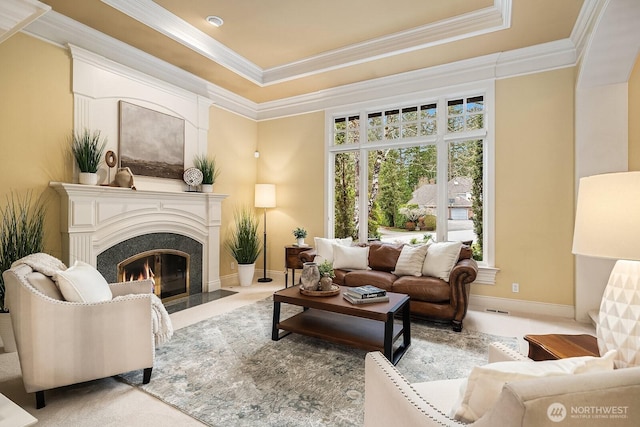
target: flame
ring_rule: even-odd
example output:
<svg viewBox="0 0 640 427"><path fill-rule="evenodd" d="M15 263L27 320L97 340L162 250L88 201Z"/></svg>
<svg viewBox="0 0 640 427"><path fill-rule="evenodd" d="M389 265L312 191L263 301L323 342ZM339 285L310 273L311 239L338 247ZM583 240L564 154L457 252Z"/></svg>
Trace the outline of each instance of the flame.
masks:
<svg viewBox="0 0 640 427"><path fill-rule="evenodd" d="M136 278L135 273L128 275L126 270L124 274L125 276L125 281L131 281L129 282L140 280L151 279L155 283L154 279L155 275L153 271L149 265L148 259L143 266L143 271L139 273Z"/></svg>

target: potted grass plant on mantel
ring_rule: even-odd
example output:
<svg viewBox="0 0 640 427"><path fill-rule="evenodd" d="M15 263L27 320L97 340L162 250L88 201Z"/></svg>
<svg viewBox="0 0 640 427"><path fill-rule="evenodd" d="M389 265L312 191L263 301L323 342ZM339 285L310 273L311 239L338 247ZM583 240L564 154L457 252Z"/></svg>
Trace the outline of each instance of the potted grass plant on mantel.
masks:
<svg viewBox="0 0 640 427"><path fill-rule="evenodd" d="M6 197L6 203L4 207L0 207L1 220L0 225L0 336L3 342L5 352L12 352L16 351L15 343L10 316L5 306L5 285L1 273L10 268L12 263L30 254L43 252L45 207L41 197L33 201L31 191L22 198L13 192Z"/></svg>
<svg viewBox="0 0 640 427"><path fill-rule="evenodd" d="M203 176L201 187L201 191L205 193L211 193L213 190L213 185L219 175L220 171L217 167L215 157L208 157L202 154L200 154L195 156L194 161L194 167L198 169L202 172Z"/></svg>
<svg viewBox="0 0 640 427"><path fill-rule="evenodd" d="M81 132L73 132L71 139L71 150L80 171L79 180L79 184L96 185L98 181L97 172L106 146L107 138L101 139L100 135L100 131L96 131L90 132L87 128Z"/></svg>
<svg viewBox="0 0 640 427"><path fill-rule="evenodd" d="M229 234L225 242L225 247L236 261L238 265L238 274L241 287L251 285L255 271L255 264L257 259L261 252L261 241L258 234L258 221L253 211L247 207L242 207L237 209L234 215L234 223L235 227L229 231Z"/></svg>

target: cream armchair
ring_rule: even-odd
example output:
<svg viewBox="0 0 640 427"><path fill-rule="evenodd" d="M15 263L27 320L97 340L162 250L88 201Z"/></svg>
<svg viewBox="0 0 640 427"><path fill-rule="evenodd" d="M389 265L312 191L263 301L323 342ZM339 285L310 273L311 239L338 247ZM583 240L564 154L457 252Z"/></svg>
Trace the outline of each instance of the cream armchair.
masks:
<svg viewBox="0 0 640 427"><path fill-rule="evenodd" d="M452 410L459 402L460 389L466 379L444 380L410 384L395 367L379 352L367 353L365 361L365 427L402 426L454 426L471 425L479 427L544 426L573 426L596 425L636 426L640 415L637 403L640 399L640 367L613 370L613 360L609 361L612 370L557 376L551 376L506 382L494 405L480 418L471 424L463 423L451 417ZM515 360L534 365L546 362L535 362L498 344L492 344L489 353L489 362Z"/></svg>
<svg viewBox="0 0 640 427"><path fill-rule="evenodd" d="M152 320L151 281L128 282L108 285L114 299L96 303L69 302L64 300L51 279L22 263L3 273L6 289L6 303L10 312L25 389L28 393L35 392L37 409L45 406L44 390L101 378L140 369L144 369L143 384L150 381L155 352Z"/></svg>

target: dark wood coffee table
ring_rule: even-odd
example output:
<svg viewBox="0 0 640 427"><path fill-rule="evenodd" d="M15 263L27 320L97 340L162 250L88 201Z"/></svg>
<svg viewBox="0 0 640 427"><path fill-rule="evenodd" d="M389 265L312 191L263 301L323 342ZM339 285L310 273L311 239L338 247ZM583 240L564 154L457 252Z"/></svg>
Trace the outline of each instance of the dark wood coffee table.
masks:
<svg viewBox="0 0 640 427"><path fill-rule="evenodd" d="M368 351L381 351L395 366L411 344L410 326L409 297L403 294L387 292L389 302L354 305L343 299L342 293L327 297L301 295L298 285L275 292L273 296L274 303L272 333L272 339L276 341L292 332L362 349ZM302 312L284 320L280 320L281 303L296 305L305 308ZM402 336L402 343L394 349L394 343ZM401 316L400 321L394 321L396 315Z"/></svg>
<svg viewBox="0 0 640 427"><path fill-rule="evenodd" d="M523 337L529 344L529 350L528 357L535 361L554 360L571 357L590 356L600 357L600 356L596 337L584 334L580 335L550 334L544 335L527 335Z"/></svg>

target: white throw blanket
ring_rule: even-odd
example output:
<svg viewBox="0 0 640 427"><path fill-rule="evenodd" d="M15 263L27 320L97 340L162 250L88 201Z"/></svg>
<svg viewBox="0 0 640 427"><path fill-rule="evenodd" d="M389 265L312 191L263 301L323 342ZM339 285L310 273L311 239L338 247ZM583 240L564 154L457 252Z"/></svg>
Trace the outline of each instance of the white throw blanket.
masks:
<svg viewBox="0 0 640 427"><path fill-rule="evenodd" d="M152 324L156 347L161 345L170 340L173 334L172 322L166 309L162 303L159 297L154 294L151 294L152 314Z"/></svg>
<svg viewBox="0 0 640 427"><path fill-rule="evenodd" d="M60 270L66 270L67 266L60 260L46 253L35 253L26 256L14 262L11 267L15 267L19 265L24 264L35 270L33 271L39 272L47 276L52 277Z"/></svg>

